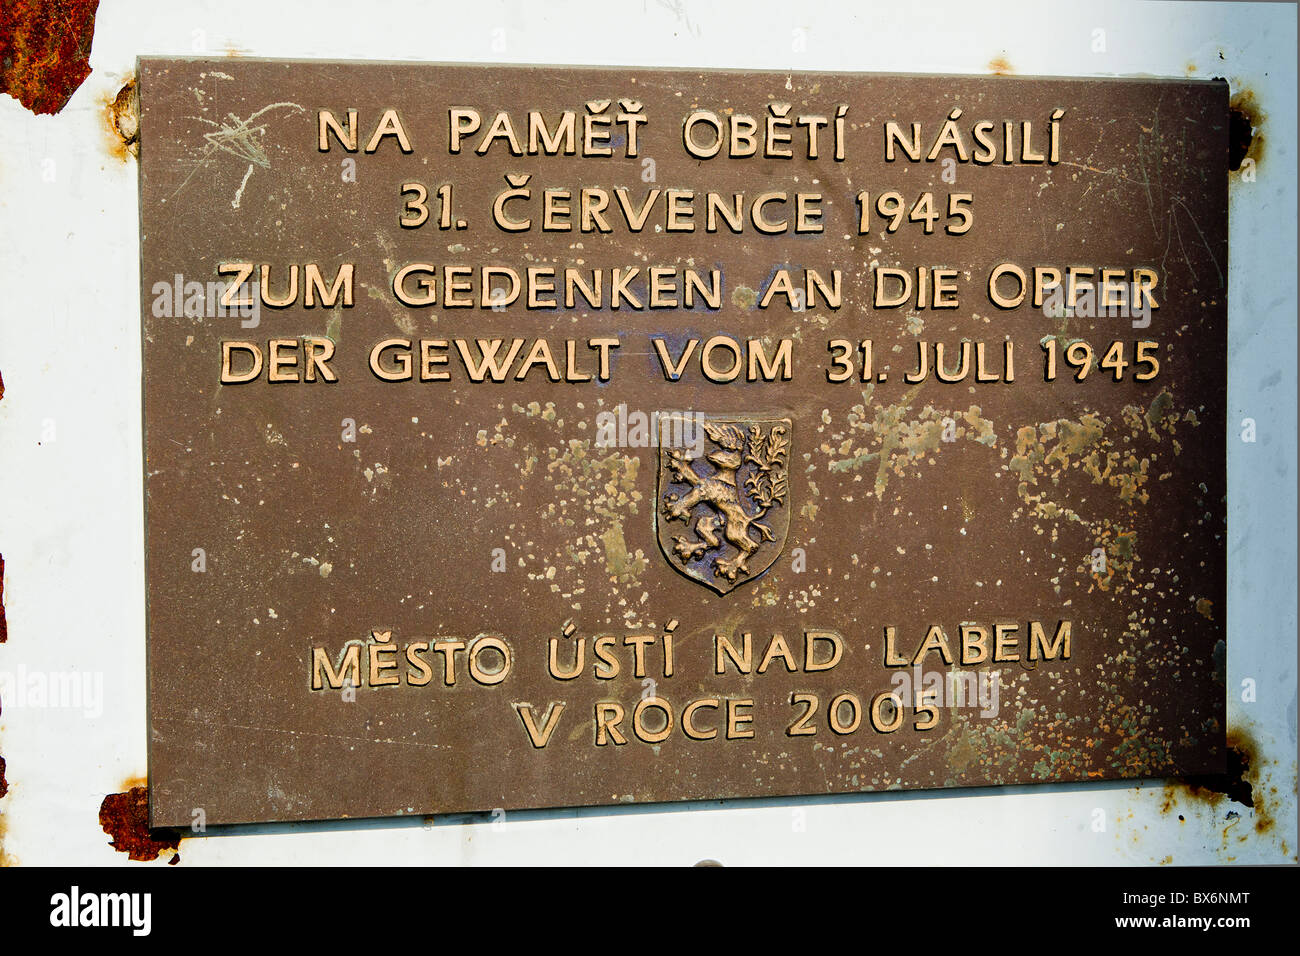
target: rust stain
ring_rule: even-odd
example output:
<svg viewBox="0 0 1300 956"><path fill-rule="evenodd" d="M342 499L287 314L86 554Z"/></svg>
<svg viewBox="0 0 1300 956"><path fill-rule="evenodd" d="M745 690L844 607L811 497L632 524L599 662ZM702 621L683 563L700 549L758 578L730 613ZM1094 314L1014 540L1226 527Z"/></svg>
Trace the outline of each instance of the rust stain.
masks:
<svg viewBox="0 0 1300 956"><path fill-rule="evenodd" d="M1166 782L1159 810L1164 816L1171 813L1181 804L1203 804L1218 810L1226 801L1238 804L1253 811L1252 831L1261 837L1270 834L1277 828L1274 810L1277 794L1276 786L1265 786L1260 770L1268 761L1262 757L1257 744L1249 734L1238 730L1230 730L1228 736L1228 766L1226 774L1172 779ZM1225 842L1235 833L1238 842L1246 841L1248 833L1237 830L1242 818L1238 811L1229 809L1224 817L1223 835ZM1180 814L1177 818L1181 821L1185 818Z"/></svg>
<svg viewBox="0 0 1300 956"><path fill-rule="evenodd" d="M2 798L8 793L8 785L5 775L6 763L3 757L0 755L0 798Z"/></svg>
<svg viewBox="0 0 1300 956"><path fill-rule="evenodd" d="M17 866L18 862L16 858L6 852L3 845L3 839L7 832L7 824L5 815L0 813L0 867Z"/></svg>
<svg viewBox="0 0 1300 956"><path fill-rule="evenodd" d="M171 865L180 861L178 850L181 837L179 831L172 829L149 829L148 824L148 789L138 778L124 782L125 792L109 794L103 800L99 813L100 826L111 838L110 845L119 851L127 853L131 861L155 861L165 850L173 851L173 857L168 861Z"/></svg>
<svg viewBox="0 0 1300 956"><path fill-rule="evenodd" d="M1007 59L1004 53L996 56L989 61L988 66L989 71L994 75L1005 76L1014 74L1014 69Z"/></svg>
<svg viewBox="0 0 1300 956"><path fill-rule="evenodd" d="M38 115L58 113L91 72L88 62L92 44L98 0L7 0L0 8L0 91L15 97L25 108Z"/></svg>
<svg viewBox="0 0 1300 956"><path fill-rule="evenodd" d="M4 562L3 555L0 553L0 643L7 643L7 626L4 607Z"/></svg>
<svg viewBox="0 0 1300 956"><path fill-rule="evenodd" d="M1173 779L1166 782L1161 807L1161 813L1169 813L1178 803L1180 798L1205 803L1216 808L1227 799L1248 808L1257 810L1253 782L1258 782L1258 769L1257 748L1252 739L1242 732L1230 730L1228 736L1228 763L1226 773L1219 775L1207 775Z"/></svg>
<svg viewBox="0 0 1300 956"><path fill-rule="evenodd" d="M116 94L104 99L105 114L109 133L109 151L116 158L124 162L130 157L139 157L139 102L137 78L130 74Z"/></svg>
<svg viewBox="0 0 1300 956"><path fill-rule="evenodd" d="M1246 88L1240 90L1232 96L1229 106L1229 167L1232 172L1240 171L1248 158L1256 167L1262 158L1264 139L1261 130L1266 116L1256 101L1253 90Z"/></svg>

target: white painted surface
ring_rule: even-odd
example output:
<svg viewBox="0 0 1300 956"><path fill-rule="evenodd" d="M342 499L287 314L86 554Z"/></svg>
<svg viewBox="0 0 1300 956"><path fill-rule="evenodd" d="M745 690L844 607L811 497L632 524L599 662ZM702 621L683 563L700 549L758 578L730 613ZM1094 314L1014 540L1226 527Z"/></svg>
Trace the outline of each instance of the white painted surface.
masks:
<svg viewBox="0 0 1300 956"><path fill-rule="evenodd" d="M0 743L13 789L0 806L7 824L3 849L23 864L122 864L96 820L102 797L146 769L137 194L136 167L110 156L102 107L139 56L237 52L257 56L985 74L1000 55L1021 75L1099 75L1222 76L1253 91L1267 114L1267 144L1256 184L1233 184L1231 211L1229 418L1229 689L1251 676L1259 683L1257 703L1230 702L1230 725L1246 729L1277 764L1264 768L1267 805L1279 822L1271 834L1255 835L1252 813L1236 806L1179 808L1188 821L1160 814L1161 784L1033 787L511 814L503 826L480 818L249 827L184 841L183 863L565 863L682 864L710 858L727 863L1104 863L1280 861L1296 855L1296 232L1295 7L1279 4L1141 3L898 3L642 0L560 3L319 3L295 5L231 0L143 4L106 1L100 6L88 80L57 117L36 117L0 95L0 282L0 366L7 393L0 405L0 553L4 553L10 641L0 649L0 669L103 675L103 713L4 704ZM1258 422L1259 442L1242 444L1235 424L1248 415ZM1105 30L1106 53L1092 52L1095 29ZM1240 823L1224 832L1226 810L1242 810Z"/></svg>

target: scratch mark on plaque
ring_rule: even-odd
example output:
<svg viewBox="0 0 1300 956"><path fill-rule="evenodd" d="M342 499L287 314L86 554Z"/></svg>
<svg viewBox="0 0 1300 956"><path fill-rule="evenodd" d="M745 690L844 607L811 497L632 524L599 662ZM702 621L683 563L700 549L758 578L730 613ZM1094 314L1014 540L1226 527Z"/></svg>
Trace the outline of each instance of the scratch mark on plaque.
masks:
<svg viewBox="0 0 1300 956"><path fill-rule="evenodd" d="M1177 210L1182 209L1191 223L1209 254L1210 261L1215 267L1220 289L1223 285L1223 272L1216 256L1190 207L1180 197L1172 197L1169 215L1169 221L1178 237L1180 251L1184 262L1190 270L1195 271L1195 267L1191 260L1183 241L1181 228L1178 224ZM1167 258L1169 250L1168 244L1164 254ZM1165 267L1165 260L1162 258L1162 272Z"/></svg>
<svg viewBox="0 0 1300 956"><path fill-rule="evenodd" d="M254 167L268 169L272 165L263 145L263 141L267 128L265 124L254 122L268 112L279 109L292 109L299 112L305 112L305 108L298 104L289 102L279 102L270 104L242 119L232 112L224 123L193 116L188 118L216 127L204 134L205 146L193 164L192 170L172 194L172 198L179 194L199 172L207 170L221 154L230 154L249 164L249 170L239 188L234 205L238 209L238 201Z"/></svg>
<svg viewBox="0 0 1300 956"><path fill-rule="evenodd" d="M391 738L376 738L357 735L340 734L231 723L214 723L209 721L186 718L175 718L155 717L155 723L180 723L254 732L284 734L296 737L318 737L332 739L357 741L368 743L397 745L430 749L443 749L441 745L415 741L399 740Z"/></svg>
<svg viewBox="0 0 1300 956"><path fill-rule="evenodd" d="M1219 288L1224 286L1223 267L1186 198L1168 189L1160 175L1161 162L1171 151L1171 146L1161 129L1158 103L1150 127L1144 126L1136 144L1137 161L1141 178L1122 172L1118 167L1105 169L1086 163L1064 161L1059 165L1079 169L1118 180L1142 188L1153 232L1157 238L1164 236L1167 242L1161 261L1161 273L1166 271L1169 258L1176 245L1178 256L1190 271L1195 273L1196 267L1185 241L1183 219L1190 223L1216 272ZM1168 207L1163 220L1157 214L1157 192L1168 199ZM1181 162L1185 154L1185 143L1175 142L1177 156L1169 158L1169 162Z"/></svg>
<svg viewBox="0 0 1300 956"><path fill-rule="evenodd" d="M239 209L242 199L242 195L245 187L255 168L253 164L250 164L237 190L234 198L231 204L233 209Z"/></svg>

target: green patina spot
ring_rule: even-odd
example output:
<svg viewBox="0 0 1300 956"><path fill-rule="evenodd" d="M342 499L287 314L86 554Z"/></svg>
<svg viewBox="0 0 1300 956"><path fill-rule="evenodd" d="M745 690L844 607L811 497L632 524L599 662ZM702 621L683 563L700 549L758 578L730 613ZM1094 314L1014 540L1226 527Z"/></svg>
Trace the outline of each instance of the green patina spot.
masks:
<svg viewBox="0 0 1300 956"><path fill-rule="evenodd" d="M747 311L753 309L757 301L757 293L751 288L742 285L734 288L731 298L733 303L736 307Z"/></svg>

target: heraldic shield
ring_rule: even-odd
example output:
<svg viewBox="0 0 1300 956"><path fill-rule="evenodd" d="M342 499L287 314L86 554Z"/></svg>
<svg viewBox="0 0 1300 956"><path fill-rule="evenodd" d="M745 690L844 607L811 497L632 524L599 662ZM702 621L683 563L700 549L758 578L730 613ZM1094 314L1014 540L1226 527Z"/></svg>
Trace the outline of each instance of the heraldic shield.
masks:
<svg viewBox="0 0 1300 956"><path fill-rule="evenodd" d="M674 569L722 594L762 575L784 551L790 520L788 465L793 424L789 418L770 419L674 413L659 416L658 506L656 510L656 533L662 551Z"/></svg>

